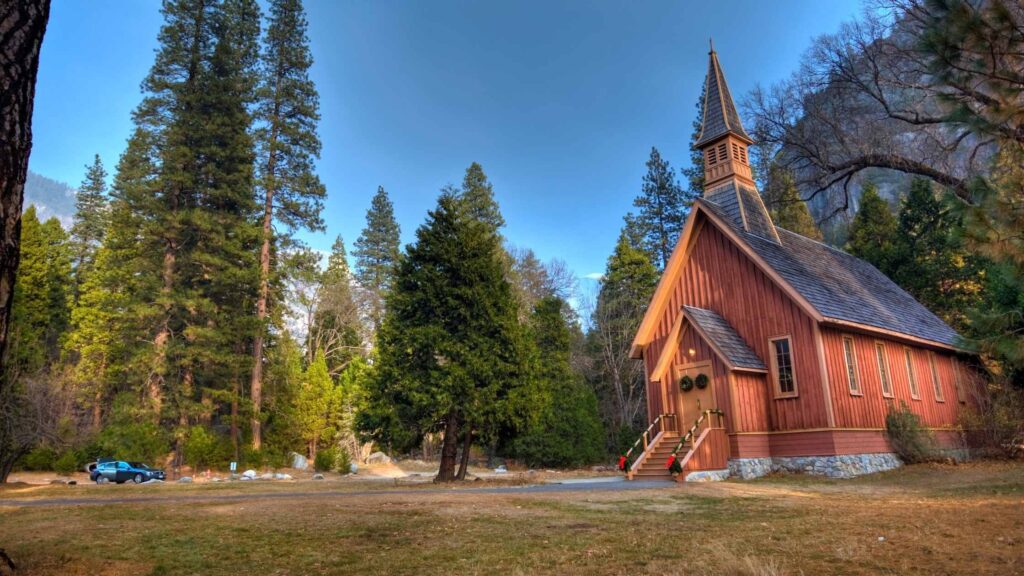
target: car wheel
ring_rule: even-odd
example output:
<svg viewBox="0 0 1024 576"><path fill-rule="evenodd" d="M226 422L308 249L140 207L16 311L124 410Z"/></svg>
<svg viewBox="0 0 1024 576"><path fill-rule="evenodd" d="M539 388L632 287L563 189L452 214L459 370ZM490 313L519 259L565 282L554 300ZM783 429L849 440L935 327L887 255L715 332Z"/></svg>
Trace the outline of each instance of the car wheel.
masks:
<svg viewBox="0 0 1024 576"><path fill-rule="evenodd" d="M121 485L119 484L123 484L127 481L122 480L120 481L115 481L116 484Z"/></svg>
<svg viewBox="0 0 1024 576"><path fill-rule="evenodd" d="M100 485L101 484L105 484L107 481L106 477L105 477L101 475L95 478L95 480L96 484Z"/></svg>
<svg viewBox="0 0 1024 576"><path fill-rule="evenodd" d="M143 475L140 473L136 473L133 479L134 483L139 484L143 482L144 480Z"/></svg>

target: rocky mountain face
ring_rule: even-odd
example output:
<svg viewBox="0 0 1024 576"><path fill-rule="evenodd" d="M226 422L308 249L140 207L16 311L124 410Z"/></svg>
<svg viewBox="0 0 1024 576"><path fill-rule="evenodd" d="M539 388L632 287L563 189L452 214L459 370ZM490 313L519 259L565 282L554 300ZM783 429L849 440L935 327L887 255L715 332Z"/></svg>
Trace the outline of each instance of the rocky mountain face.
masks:
<svg viewBox="0 0 1024 576"><path fill-rule="evenodd" d="M24 208L35 204L40 220L45 220L55 216L66 229L70 228L75 210L75 201L76 191L69 185L36 173L29 170L25 187Z"/></svg>

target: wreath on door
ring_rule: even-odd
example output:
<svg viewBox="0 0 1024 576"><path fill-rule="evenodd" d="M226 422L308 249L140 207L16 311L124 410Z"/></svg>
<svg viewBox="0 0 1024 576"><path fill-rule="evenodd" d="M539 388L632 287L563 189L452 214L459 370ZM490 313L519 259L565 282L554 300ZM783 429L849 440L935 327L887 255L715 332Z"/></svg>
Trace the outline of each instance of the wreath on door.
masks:
<svg viewBox="0 0 1024 576"><path fill-rule="evenodd" d="M697 388L703 390L708 386L709 382L709 377L703 373L699 373L694 381Z"/></svg>
<svg viewBox="0 0 1024 576"><path fill-rule="evenodd" d="M688 392L693 389L695 383L693 378L688 375L684 375L679 382L680 389L684 392Z"/></svg>

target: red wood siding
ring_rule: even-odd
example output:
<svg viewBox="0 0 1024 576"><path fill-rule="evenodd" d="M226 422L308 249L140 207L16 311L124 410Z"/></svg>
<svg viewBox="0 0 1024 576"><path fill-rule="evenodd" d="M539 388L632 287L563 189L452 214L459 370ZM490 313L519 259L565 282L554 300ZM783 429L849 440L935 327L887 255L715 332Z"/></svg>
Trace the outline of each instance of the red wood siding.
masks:
<svg viewBox="0 0 1024 576"><path fill-rule="evenodd" d="M708 431L708 434L697 448L693 455L683 468L682 479L688 472L706 470L720 470L728 468L729 450L729 441L725 430L721 428L713 428Z"/></svg>
<svg viewBox="0 0 1024 576"><path fill-rule="evenodd" d="M884 427L886 414L890 406L898 406L902 400L921 418L924 425L931 428L944 428L956 425L959 412L964 406L958 400L953 371L953 357L946 352L935 351L935 360L944 402L937 401L929 361L929 350L909 345L915 378L920 392L917 399L912 398L904 351L905 344L899 342L870 335L849 333L830 328L822 328L822 336L825 349L826 367L831 388L836 428L858 428L879 429ZM843 336L853 337L857 365L856 372L859 379L862 395L855 395L850 392L842 340ZM875 345L877 341L884 344L894 394L893 398L883 397ZM967 387L968 371L962 362L961 369Z"/></svg>
<svg viewBox="0 0 1024 576"><path fill-rule="evenodd" d="M737 432L754 432L771 430L769 407L771 403L771 390L767 375L742 372L737 372L732 375L733 381L732 390L734 394L734 400L730 406L723 409L734 414L729 430Z"/></svg>
<svg viewBox="0 0 1024 576"><path fill-rule="evenodd" d="M815 323L809 316L722 233L708 220L695 237L689 258L676 282L662 317L658 321L654 337L643 353L649 375L653 371L673 324L683 305L687 305L714 310L730 323L767 365L769 361L769 338L787 335L791 337L794 368L799 395L795 398L775 399L770 377L765 382L767 398L766 415L771 430L790 430L825 427L829 424L816 344ZM716 399L727 415L731 410L728 395L728 380L716 378ZM649 386L650 415L655 416L663 411L660 390ZM733 426L762 426L765 421L756 417L748 422L735 422L730 415L729 430L734 431ZM756 394L748 398L755 402Z"/></svg>

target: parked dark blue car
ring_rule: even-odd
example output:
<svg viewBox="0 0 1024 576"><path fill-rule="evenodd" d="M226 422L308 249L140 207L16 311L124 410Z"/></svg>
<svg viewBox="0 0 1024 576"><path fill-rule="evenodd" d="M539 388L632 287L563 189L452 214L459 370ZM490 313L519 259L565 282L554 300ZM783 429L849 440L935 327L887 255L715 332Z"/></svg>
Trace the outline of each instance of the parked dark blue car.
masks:
<svg viewBox="0 0 1024 576"><path fill-rule="evenodd" d="M165 480L165 474L163 470L153 469L142 463L100 459L90 473L90 479L97 483L113 482L120 484L131 481L137 484L151 480Z"/></svg>

